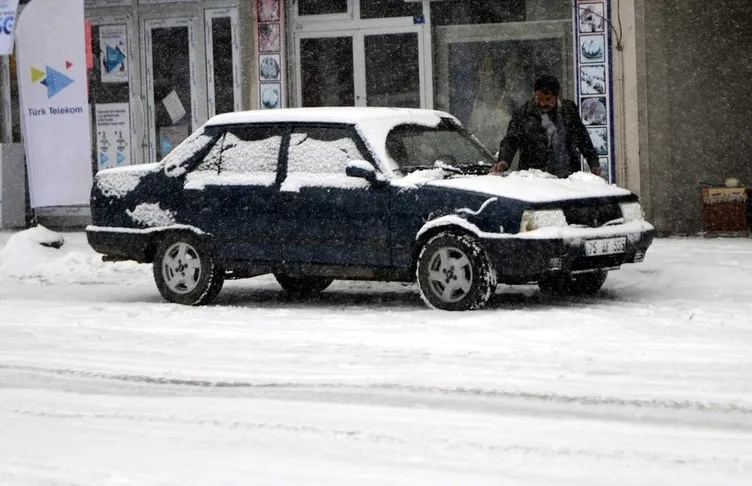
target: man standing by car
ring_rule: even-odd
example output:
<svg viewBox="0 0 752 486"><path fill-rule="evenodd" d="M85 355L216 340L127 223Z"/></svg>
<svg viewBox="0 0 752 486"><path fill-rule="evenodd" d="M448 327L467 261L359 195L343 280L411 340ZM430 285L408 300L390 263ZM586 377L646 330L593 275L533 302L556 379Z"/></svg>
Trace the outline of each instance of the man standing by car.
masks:
<svg viewBox="0 0 752 486"><path fill-rule="evenodd" d="M573 101L559 98L560 90L560 83L555 77L546 75L537 79L534 84L534 98L529 100L515 111L509 124L506 135L501 142L497 162L491 169L491 174L508 170L516 153L520 151L519 170L538 169L548 172L560 178L566 178L573 173L581 170L580 154L584 156L593 174L600 175L600 169L598 155L581 118L577 106Z"/></svg>

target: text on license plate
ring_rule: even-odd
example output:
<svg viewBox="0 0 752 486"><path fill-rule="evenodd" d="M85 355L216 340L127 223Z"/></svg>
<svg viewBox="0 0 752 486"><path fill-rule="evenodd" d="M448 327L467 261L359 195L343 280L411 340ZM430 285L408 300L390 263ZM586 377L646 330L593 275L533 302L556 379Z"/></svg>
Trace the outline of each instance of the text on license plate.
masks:
<svg viewBox="0 0 752 486"><path fill-rule="evenodd" d="M626 248L626 237L620 237L616 238L609 238L605 239L589 240L585 242L585 252L586 256L594 256L614 254L623 253Z"/></svg>

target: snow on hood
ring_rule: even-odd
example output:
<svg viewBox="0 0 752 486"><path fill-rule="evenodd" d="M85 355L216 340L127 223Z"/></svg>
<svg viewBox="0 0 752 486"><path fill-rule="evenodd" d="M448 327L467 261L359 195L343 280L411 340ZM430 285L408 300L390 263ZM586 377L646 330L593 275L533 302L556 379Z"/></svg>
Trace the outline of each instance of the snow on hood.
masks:
<svg viewBox="0 0 752 486"><path fill-rule="evenodd" d="M141 164L104 169L99 171L95 176L97 186L106 197L115 197L119 198L124 196L136 188L144 176L150 173L158 172L162 166L158 163L153 163L149 164Z"/></svg>
<svg viewBox="0 0 752 486"><path fill-rule="evenodd" d="M598 176L584 172L578 172L565 179L560 179L539 170L516 171L508 173L502 176L497 175L475 176L462 176L436 180L434 170L425 172L431 172L430 177L426 177L425 185L458 189L534 203L542 203L587 198L622 196L633 194L630 191L608 183ZM417 175L412 178L413 182L421 176Z"/></svg>

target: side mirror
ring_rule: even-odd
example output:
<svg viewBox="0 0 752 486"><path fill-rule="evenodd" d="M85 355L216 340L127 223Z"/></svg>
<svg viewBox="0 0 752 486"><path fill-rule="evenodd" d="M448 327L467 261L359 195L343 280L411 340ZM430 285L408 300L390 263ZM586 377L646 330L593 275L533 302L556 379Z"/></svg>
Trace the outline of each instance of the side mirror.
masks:
<svg viewBox="0 0 752 486"><path fill-rule="evenodd" d="M385 181L384 177L368 162L363 160L355 160L348 163L346 167L346 175L350 177L361 178L372 184L380 183Z"/></svg>

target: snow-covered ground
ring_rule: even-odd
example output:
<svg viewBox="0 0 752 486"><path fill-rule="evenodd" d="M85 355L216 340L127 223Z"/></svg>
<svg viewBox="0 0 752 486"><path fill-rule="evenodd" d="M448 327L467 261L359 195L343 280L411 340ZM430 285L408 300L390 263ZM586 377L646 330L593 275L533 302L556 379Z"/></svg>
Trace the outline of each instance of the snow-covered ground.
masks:
<svg viewBox="0 0 752 486"><path fill-rule="evenodd" d="M57 251L34 243L41 230L0 233L0 485L95 485L100 486L191 485L671 485L751 485L752 473L752 239L657 239L643 264L629 265L612 274L596 298L550 300L531 287L501 287L485 311L450 313L426 309L412 285L338 282L318 297L301 302L287 300L271 277L227 283L214 306L195 308L161 302L148 265L101 262L80 233L62 233L66 243Z"/></svg>

